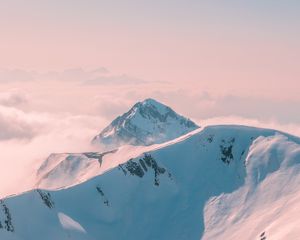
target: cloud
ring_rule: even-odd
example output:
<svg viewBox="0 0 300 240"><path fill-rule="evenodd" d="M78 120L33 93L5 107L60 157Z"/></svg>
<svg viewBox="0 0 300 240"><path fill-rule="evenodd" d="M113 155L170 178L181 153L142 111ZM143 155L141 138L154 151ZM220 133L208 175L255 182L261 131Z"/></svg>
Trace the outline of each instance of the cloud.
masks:
<svg viewBox="0 0 300 240"><path fill-rule="evenodd" d="M109 72L106 68L102 67L90 70L86 70L81 68L75 68L67 69L61 72L49 72L45 75L46 79L56 80L61 81L75 81L80 82L83 84L99 84L103 85L110 84L117 84L115 85L124 84L138 84L147 83L144 80L124 74L113 74Z"/></svg>
<svg viewBox="0 0 300 240"><path fill-rule="evenodd" d="M37 73L33 71L28 71L20 69L1 69L0 72L0 83L4 83L19 82L26 82L35 80L37 76Z"/></svg>
<svg viewBox="0 0 300 240"><path fill-rule="evenodd" d="M111 121L118 116L128 111L130 104L131 103L127 100L121 97L111 98L103 96L95 96L94 101L96 111L99 115L104 117L105 118L109 121Z"/></svg>
<svg viewBox="0 0 300 240"><path fill-rule="evenodd" d="M44 74L41 74L41 78L45 79L46 80L67 81L74 82L82 82L87 81L92 78L94 78L100 75L101 76L108 73L108 71L103 68L99 68L91 70L86 70L82 68L69 68L71 69L66 69L62 71L51 71Z"/></svg>
<svg viewBox="0 0 300 240"><path fill-rule="evenodd" d="M122 84L140 84L147 83L147 81L125 74L114 74L110 73L110 71L103 67L99 67L94 69L88 70L81 68L72 68L66 69L62 71L52 71L44 72L28 71L20 69L4 69L0 70L0 83L24 82L37 81L63 81L76 82L84 84L108 84L112 85L117 84L117 85Z"/></svg>
<svg viewBox="0 0 300 240"><path fill-rule="evenodd" d="M28 103L28 99L27 95L23 92L19 90L15 89L13 89L13 90L5 92L0 93L0 105L4 106L15 107L25 105Z"/></svg>
<svg viewBox="0 0 300 240"><path fill-rule="evenodd" d="M36 170L45 159L53 152L73 152L92 151L99 150L90 144L91 139L104 127L104 120L100 117L85 115L56 114L42 113L44 112L27 113L20 110L9 107L0 107L0 166L1 164L0 173L1 178L0 185L0 198L9 194L27 190L34 183Z"/></svg>
<svg viewBox="0 0 300 240"><path fill-rule="evenodd" d="M26 114L22 111L14 108L0 106L0 141L6 140L17 139L27 140L31 139L39 133L41 129L42 125L42 119L37 118L31 114Z"/></svg>
<svg viewBox="0 0 300 240"><path fill-rule="evenodd" d="M116 85L130 84L134 85L135 84L144 84L148 82L141 79L133 77L124 74L122 75L117 75L105 76L101 76L88 80L83 83L88 84L118 84Z"/></svg>
<svg viewBox="0 0 300 240"><path fill-rule="evenodd" d="M300 101L290 100L286 100L270 98L261 97L261 96L256 97L252 96L244 96L226 95L214 99L213 110L224 116L233 114L249 118L257 118L262 120L266 120L275 119L280 122L283 123L295 122L300 123L300 116L295 109L298 109L300 105ZM212 117L212 114L209 115Z"/></svg>
<svg viewBox="0 0 300 240"><path fill-rule="evenodd" d="M262 97L249 94L248 96L225 92L221 95L192 85L163 84L155 81L145 81L121 74L114 74L103 68L89 70L76 68L67 70L43 73L17 71L13 74L32 74L32 77L18 77L13 81L0 84L0 163L2 167L0 171L1 181L9 183L0 187L0 195L12 191L24 179L30 178L40 163L52 152L76 152L93 150L89 141L104 128L113 119L126 111L136 102L151 97L163 102L179 113L188 117L202 125L211 124L241 124L278 129L287 132L300 136L300 116L297 111L300 104L296 101ZM12 71L8 75L13 76ZM0 81L4 79L0 75Z"/></svg>
<svg viewBox="0 0 300 240"><path fill-rule="evenodd" d="M300 105L300 101L298 100L274 98L269 98L262 96L254 96L250 94L247 96L235 95L226 93L222 95L212 94L206 91L195 91L195 89L189 88L181 88L169 91L164 89L162 90L153 91L151 96L171 106L179 112L192 118L211 118L225 116L231 116L233 115L251 119L257 119L265 121L270 121L272 120L277 121L283 124L289 124L291 123L300 124L300 115L296 109L298 109ZM138 97L143 98L150 95L145 95L145 92L140 92Z"/></svg>

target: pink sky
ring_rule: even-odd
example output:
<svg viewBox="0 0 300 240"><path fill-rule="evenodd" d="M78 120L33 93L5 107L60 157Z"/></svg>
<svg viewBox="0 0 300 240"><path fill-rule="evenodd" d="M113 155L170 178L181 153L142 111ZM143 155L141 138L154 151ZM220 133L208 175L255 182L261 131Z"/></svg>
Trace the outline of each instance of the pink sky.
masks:
<svg viewBox="0 0 300 240"><path fill-rule="evenodd" d="M253 1L249 3L239 4L232 0L225 4L220 1L185 1L165 1L164 3L128 0L117 3L113 1L92 1L88 3L81 1L37 1L30 3L21 0L1 1L0 12L0 24L1 30L0 49L1 53L0 62L1 68L41 71L61 71L71 68L91 69L101 67L105 67L115 74L125 74L148 81L167 81L179 87L188 83L195 84L193 88L202 91L252 95L262 95L274 98L293 98L299 100L299 64L300 60L299 33L300 25L298 16L299 4L294 1L284 4L272 1Z"/></svg>

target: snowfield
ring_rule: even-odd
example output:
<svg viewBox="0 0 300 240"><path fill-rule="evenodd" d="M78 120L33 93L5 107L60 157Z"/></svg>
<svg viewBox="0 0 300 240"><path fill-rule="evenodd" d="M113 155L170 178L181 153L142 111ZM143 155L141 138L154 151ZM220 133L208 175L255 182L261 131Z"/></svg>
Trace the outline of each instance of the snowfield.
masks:
<svg viewBox="0 0 300 240"><path fill-rule="evenodd" d="M256 239L260 240L275 239L299 239L300 233L299 223L300 209L300 139L274 130L237 126L210 126L167 143L148 146L123 146L118 151L106 154L100 159L96 156L80 154L68 159L72 163L75 158L77 168L71 168L61 164L69 155L56 157L42 166L40 171L45 187L3 199L0 203L0 239L19 240L52 239L106 239L143 240L154 239L158 240L175 239L187 240L196 239ZM67 175L75 173L76 177L63 182L64 170L68 169ZM55 186L49 186L56 180L61 183ZM53 171L53 175L49 174L47 179L44 174ZM64 188L54 190L48 190L59 186Z"/></svg>

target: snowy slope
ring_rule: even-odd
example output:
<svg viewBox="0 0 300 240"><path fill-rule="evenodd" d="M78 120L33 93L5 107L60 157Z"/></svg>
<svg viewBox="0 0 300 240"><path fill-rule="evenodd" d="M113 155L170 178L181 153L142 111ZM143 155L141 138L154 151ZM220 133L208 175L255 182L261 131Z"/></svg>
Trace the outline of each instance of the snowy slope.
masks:
<svg viewBox="0 0 300 240"><path fill-rule="evenodd" d="M183 140L149 152L122 164L90 180L69 188L55 191L35 190L0 201L0 239L126 239L162 239L265 239L297 239L300 233L298 226L300 210L299 201L300 193L299 189L300 173L299 169L300 157L300 139L271 130L234 126L216 126L207 128Z"/></svg>
<svg viewBox="0 0 300 240"><path fill-rule="evenodd" d="M173 139L199 128L194 122L176 113L169 107L152 99L147 99L143 101L136 103L129 111L118 117L98 135L94 137L92 142L100 144L108 149L113 149L125 144L136 145L149 145L157 143L162 143Z"/></svg>
<svg viewBox="0 0 300 240"><path fill-rule="evenodd" d="M105 155L115 153L115 151L111 151L102 153L96 152L74 153L65 153L51 154L43 163L40 167L37 172L37 178L36 187L42 188L53 189L60 188L66 186L71 186L77 184L90 178L93 176L98 175Z"/></svg>
<svg viewBox="0 0 300 240"><path fill-rule="evenodd" d="M261 137L255 140L246 159L246 175L245 182L241 188L230 194L222 194L216 197L212 198L206 203L205 212L206 219L205 223L207 227L203 239L258 239L262 240L267 239L277 240L286 239L300 239L299 217L300 213L300 148L299 141L296 143L289 140L286 136L280 135Z"/></svg>
<svg viewBox="0 0 300 240"><path fill-rule="evenodd" d="M123 145L117 149L105 152L72 153L61 153L51 154L42 164L37 171L36 178L33 185L34 188L44 188L49 190L53 190L72 186L82 182L103 173L108 170L118 166L120 164L125 162L129 159L137 157L145 152L152 151L183 140L201 130L198 129L171 141L160 144L156 144L148 146L141 146Z"/></svg>

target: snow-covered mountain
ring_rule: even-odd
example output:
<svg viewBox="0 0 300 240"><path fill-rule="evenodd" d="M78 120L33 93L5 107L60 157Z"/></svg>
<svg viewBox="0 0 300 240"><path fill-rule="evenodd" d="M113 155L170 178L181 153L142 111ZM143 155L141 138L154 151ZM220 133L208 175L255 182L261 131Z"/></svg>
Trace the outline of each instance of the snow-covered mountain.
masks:
<svg viewBox="0 0 300 240"><path fill-rule="evenodd" d="M103 157L108 154L113 154L113 158L119 157L118 163L123 162L142 153L146 149L132 147L128 145L148 146L169 141L189 133L199 128L195 123L188 119L175 113L172 109L152 99L147 99L142 102L137 103L127 112L116 119L98 135L94 138L93 143L99 143L107 150L103 152L73 153L59 153L51 154L42 164L37 173L35 187L53 189L74 185L93 177L115 166L113 160L107 161L101 166ZM151 147L146 150L154 149Z"/></svg>
<svg viewBox="0 0 300 240"><path fill-rule="evenodd" d="M94 152L72 153L53 153L44 161L38 169L36 175L36 179L34 185L35 188L44 188L53 190L72 186L80 183L105 172L117 166L121 163L123 163L148 151L152 151L156 149L162 148L175 142L181 141L198 131L201 129L197 129L197 130L165 143L161 144L156 144L148 146L139 146L125 145L113 150L104 152Z"/></svg>
<svg viewBox="0 0 300 240"><path fill-rule="evenodd" d="M138 145L143 145L145 146L157 143L162 143L176 138L194 130L200 128L194 122L176 113L169 107L153 99L148 99L137 103L127 112L113 120L103 131L92 140L93 143L99 143L109 149L113 149L125 144Z"/></svg>
<svg viewBox="0 0 300 240"><path fill-rule="evenodd" d="M118 162L122 153L115 152L103 156L102 165L112 161L115 166L89 180L75 186L54 191L39 189L0 200L0 239L22 240L27 239L79 239L83 240L100 239L160 240L171 239L191 240L196 239L257 239L261 240L274 239L298 239L300 235L299 225L300 203L300 139L277 131L238 126L212 126L167 144L144 147L137 147L142 154L126 161ZM98 155L96 161L99 166ZM127 148L123 153L129 152Z"/></svg>

